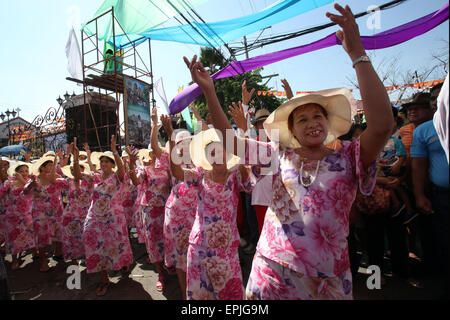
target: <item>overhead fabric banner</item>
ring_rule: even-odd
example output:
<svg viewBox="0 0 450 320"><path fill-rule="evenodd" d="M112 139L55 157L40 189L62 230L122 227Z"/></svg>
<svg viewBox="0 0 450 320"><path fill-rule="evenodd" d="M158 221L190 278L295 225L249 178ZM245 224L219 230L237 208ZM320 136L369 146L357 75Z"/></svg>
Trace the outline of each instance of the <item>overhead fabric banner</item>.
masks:
<svg viewBox="0 0 450 320"><path fill-rule="evenodd" d="M333 2L333 0L281 0L259 12L242 17L218 22L206 23L191 22L193 23L173 27L154 29L129 37L132 41L143 38L135 43L138 44L148 39L193 44L209 47L217 47L225 44L229 42L291 18ZM131 46L129 39L125 36L116 36L116 45L125 48Z"/></svg>
<svg viewBox="0 0 450 320"><path fill-rule="evenodd" d="M449 18L449 5L448 3L439 10L416 20L405 24L371 36L362 36L361 39L366 50L371 50L387 48L407 41L423 34L438 26ZM275 52L255 57L241 61L235 61L223 69L212 75L212 79L215 80L230 77L254 70L276 62L300 55L336 45L341 45L341 41L337 38L335 32L317 41L304 45ZM169 106L171 114L176 114L185 108L197 98L202 92L197 84L193 84L176 96L171 102Z"/></svg>
<svg viewBox="0 0 450 320"><path fill-rule="evenodd" d="M109 10L114 6L114 14L120 25L116 24L114 26L116 36L126 34L138 34L159 26L176 15L179 14L167 0L105 0L97 11L92 19L98 17ZM98 34L98 39L109 41L113 33L111 15L106 15L97 20ZM96 32L95 22L90 24L84 24L82 28L87 34L91 35ZM183 0L171 0L171 3L181 12L185 12ZM206 2L208 0L189 0L192 7Z"/></svg>
<svg viewBox="0 0 450 320"><path fill-rule="evenodd" d="M387 86L385 87L387 91L391 91L406 87L419 88L428 88L444 82L445 79L441 79L439 80L435 80L415 83L398 85L393 85ZM271 91L257 91L257 95L260 96L275 96L286 97L286 92L284 91L279 91L273 90ZM308 94L314 92L312 91L298 91L297 90L296 95L303 94ZM349 91L353 92L353 88Z"/></svg>

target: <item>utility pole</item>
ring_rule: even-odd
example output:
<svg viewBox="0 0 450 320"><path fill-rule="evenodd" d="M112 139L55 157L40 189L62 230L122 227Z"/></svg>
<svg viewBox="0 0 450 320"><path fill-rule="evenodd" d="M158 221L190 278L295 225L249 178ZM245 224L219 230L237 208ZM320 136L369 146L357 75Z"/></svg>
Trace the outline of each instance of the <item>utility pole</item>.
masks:
<svg viewBox="0 0 450 320"><path fill-rule="evenodd" d="M247 40L246 36L243 37L244 41L244 46L246 59L249 59L248 51Z"/></svg>

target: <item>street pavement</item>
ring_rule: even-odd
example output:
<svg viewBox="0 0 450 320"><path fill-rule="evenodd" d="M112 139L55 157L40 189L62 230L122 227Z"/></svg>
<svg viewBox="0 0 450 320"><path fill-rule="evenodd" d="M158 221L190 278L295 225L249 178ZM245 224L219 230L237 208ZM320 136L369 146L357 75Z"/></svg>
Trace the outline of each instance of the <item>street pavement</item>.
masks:
<svg viewBox="0 0 450 320"><path fill-rule="evenodd" d="M109 272L110 278L113 283L104 297L97 297L95 292L100 279L99 274L87 274L84 264L80 265L81 275L81 289L68 290L67 285L67 279L72 275L65 272L70 265L63 262L59 263L49 256L50 263L56 269L48 273L40 273L38 260L33 261L31 252L21 257L21 268L15 271L11 271L11 255L6 255L5 262L7 269L9 285L11 290L13 300L180 300L181 296L177 276L166 274L166 284L163 292L158 292L155 288L157 275L155 267L146 263L146 256L145 245L137 243L136 238L131 239L135 261L128 274L123 275L119 272ZM354 299L359 300L432 300L439 299L443 293L440 287L440 278L435 275L419 277L425 288L415 288L402 279L394 278L387 278L386 284L379 290L369 290L366 285L367 275L364 268L360 268L360 272L354 279ZM244 282L246 284L251 269L252 255L245 254L239 249Z"/></svg>

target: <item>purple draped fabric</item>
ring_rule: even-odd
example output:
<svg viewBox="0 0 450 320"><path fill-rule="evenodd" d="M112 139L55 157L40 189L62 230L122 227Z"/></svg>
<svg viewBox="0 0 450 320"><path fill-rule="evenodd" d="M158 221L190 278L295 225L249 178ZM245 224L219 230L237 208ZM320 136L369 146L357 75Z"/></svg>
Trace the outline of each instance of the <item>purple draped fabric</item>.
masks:
<svg viewBox="0 0 450 320"><path fill-rule="evenodd" d="M449 4L447 3L440 10L413 21L374 35L361 37L365 49L370 50L387 48L407 41L431 30L445 21L449 18ZM241 61L235 61L223 69L212 75L212 79L215 80L234 76L289 58L310 52L341 44L334 32L333 34L314 42L304 45L275 52L255 57ZM169 108L171 114L176 114L182 111L200 95L202 91L197 84L193 84L177 95L171 102Z"/></svg>

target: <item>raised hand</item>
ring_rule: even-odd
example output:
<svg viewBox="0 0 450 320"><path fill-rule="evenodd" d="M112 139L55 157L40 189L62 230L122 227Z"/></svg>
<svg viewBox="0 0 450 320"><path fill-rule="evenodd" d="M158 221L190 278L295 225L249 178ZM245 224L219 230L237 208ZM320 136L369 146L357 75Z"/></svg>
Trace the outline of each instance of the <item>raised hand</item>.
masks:
<svg viewBox="0 0 450 320"><path fill-rule="evenodd" d="M249 104L255 91L255 88L253 88L249 93L247 89L247 83L245 79L242 85L242 103L246 105L250 105Z"/></svg>
<svg viewBox="0 0 450 320"><path fill-rule="evenodd" d="M286 93L287 98L290 99L294 97L292 90L290 86L290 85L286 79L281 79L282 85L283 88Z"/></svg>
<svg viewBox="0 0 450 320"><path fill-rule="evenodd" d="M131 148L129 147L128 146L125 150L129 156L129 162L130 170L134 169L135 167L136 162L138 158L138 152L137 150L131 151Z"/></svg>
<svg viewBox="0 0 450 320"><path fill-rule="evenodd" d="M228 114L233 118L235 122L237 127L245 132L246 132L248 128L247 127L248 117L249 117L248 113L244 113L243 106L242 108L242 104L239 100L239 106L236 105L234 101L230 107L229 105L229 109Z"/></svg>
<svg viewBox="0 0 450 320"><path fill-rule="evenodd" d="M354 16L349 6L346 5L345 9L336 3L334 7L341 15L337 15L327 12L326 15L331 21L338 24L342 29L336 32L336 35L341 42L343 47L350 57L352 61L365 54L365 50L362 43L360 36L359 29Z"/></svg>
<svg viewBox="0 0 450 320"><path fill-rule="evenodd" d="M27 184L26 183L26 181L21 174L16 172L14 175L14 176L18 182L19 182L23 185Z"/></svg>
<svg viewBox="0 0 450 320"><path fill-rule="evenodd" d="M189 105L190 110L192 111L197 120L202 121L202 119L197 109L194 104L190 104L192 105Z"/></svg>
<svg viewBox="0 0 450 320"><path fill-rule="evenodd" d="M87 152L88 155L90 153L90 149L88 144L86 141L83 145L83 149Z"/></svg>
<svg viewBox="0 0 450 320"><path fill-rule="evenodd" d="M112 135L111 138L111 151L114 153L118 152L117 151L116 144L116 140L115 135Z"/></svg>
<svg viewBox="0 0 450 320"><path fill-rule="evenodd" d="M72 145L73 145L72 150L72 152L74 156L74 160L77 161L79 160L79 150L77 146L77 138L74 138L74 141Z"/></svg>
<svg viewBox="0 0 450 320"><path fill-rule="evenodd" d="M214 83L210 75L199 61L197 61L197 55L194 55L193 59L190 61L185 57L183 57L184 61L189 69L191 73L192 80L199 85L199 86L203 91L207 91L214 88Z"/></svg>
<svg viewBox="0 0 450 320"><path fill-rule="evenodd" d="M154 107L152 109L151 115L151 119L153 124L157 124L158 118L157 109L158 108Z"/></svg>
<svg viewBox="0 0 450 320"><path fill-rule="evenodd" d="M171 139L173 132L172 121L170 117L171 116L166 115L162 115L161 117L161 121L164 128L167 134L169 139Z"/></svg>

